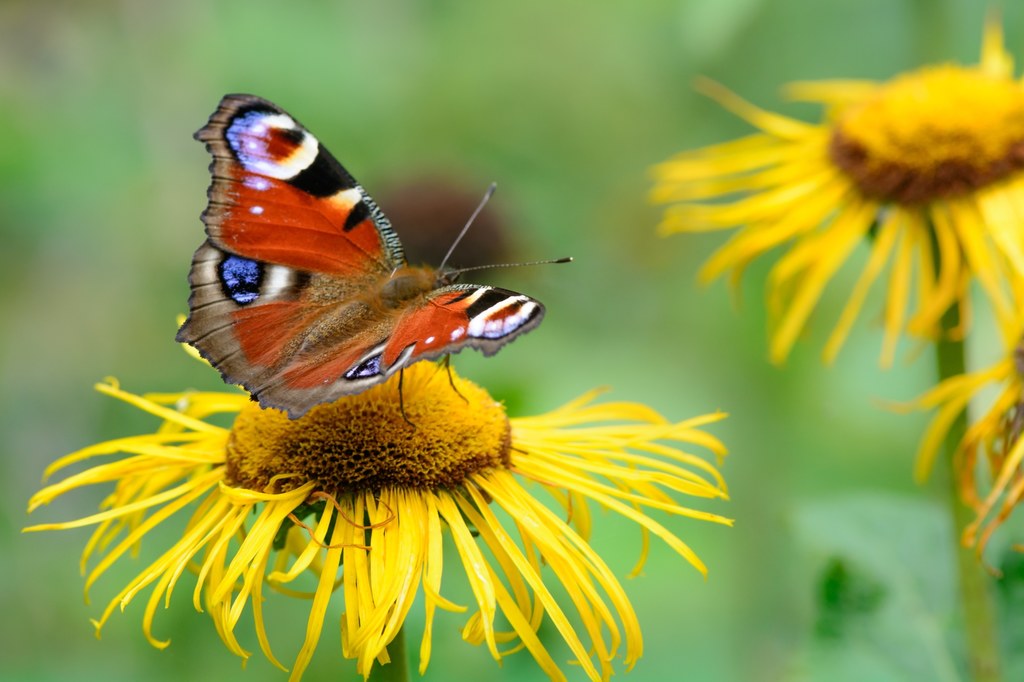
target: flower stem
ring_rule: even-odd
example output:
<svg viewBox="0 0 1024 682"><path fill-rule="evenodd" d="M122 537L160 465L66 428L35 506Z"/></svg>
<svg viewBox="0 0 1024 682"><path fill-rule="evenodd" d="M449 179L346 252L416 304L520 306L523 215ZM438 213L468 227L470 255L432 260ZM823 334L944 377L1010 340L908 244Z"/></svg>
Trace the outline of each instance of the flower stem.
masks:
<svg viewBox="0 0 1024 682"><path fill-rule="evenodd" d="M410 678L405 643L405 631L403 626L394 638L388 645L387 649L390 660L389 664L383 665L376 663L371 669L367 682L408 682Z"/></svg>
<svg viewBox="0 0 1024 682"><path fill-rule="evenodd" d="M945 438L944 449L946 468L937 472L937 477L945 486L954 535L954 550L956 554L959 583L959 591L967 651L968 679L974 682L998 682L1002 680L998 639L993 605L989 590L989 579L975 553L961 542L965 528L973 519L972 511L960 500L954 456L966 432L967 426L966 410L954 421ZM944 334L936 344L939 381L965 373L965 350L963 341L950 339L950 332L959 326L959 309L955 305L945 312L942 322Z"/></svg>

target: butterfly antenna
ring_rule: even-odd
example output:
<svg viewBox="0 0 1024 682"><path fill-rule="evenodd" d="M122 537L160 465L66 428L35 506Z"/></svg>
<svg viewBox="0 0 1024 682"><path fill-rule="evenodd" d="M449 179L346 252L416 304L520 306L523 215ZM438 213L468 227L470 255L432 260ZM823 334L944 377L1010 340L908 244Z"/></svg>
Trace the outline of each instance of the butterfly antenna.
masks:
<svg viewBox="0 0 1024 682"><path fill-rule="evenodd" d="M459 234L453 242L437 270L443 271L445 266L455 249L477 217L486 205L496 190L496 183L492 182L478 205L471 215Z"/></svg>
<svg viewBox="0 0 1024 682"><path fill-rule="evenodd" d="M504 268L527 266L568 263L573 261L573 257L561 257L563 258L540 260L536 261L512 263L490 264L473 266L450 271L446 273L449 277L457 276L467 272L486 269Z"/></svg>

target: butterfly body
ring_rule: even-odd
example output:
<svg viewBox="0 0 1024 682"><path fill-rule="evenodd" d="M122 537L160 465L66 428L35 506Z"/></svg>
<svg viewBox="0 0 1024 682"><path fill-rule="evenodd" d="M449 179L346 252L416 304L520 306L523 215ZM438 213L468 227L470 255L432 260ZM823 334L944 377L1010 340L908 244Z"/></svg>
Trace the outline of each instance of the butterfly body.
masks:
<svg viewBox="0 0 1024 682"><path fill-rule="evenodd" d="M228 95L196 138L206 143L214 159L208 207L203 215L208 239L195 253L190 276L190 314L176 338L192 345L232 383L243 384L262 405L282 408L296 418L312 407L378 384L412 362L433 359L471 347L490 355L514 337L538 325L545 310L538 301L516 292L480 285L455 283L452 276L434 268L409 266L388 219L348 172L291 116L269 101L247 95Z"/></svg>

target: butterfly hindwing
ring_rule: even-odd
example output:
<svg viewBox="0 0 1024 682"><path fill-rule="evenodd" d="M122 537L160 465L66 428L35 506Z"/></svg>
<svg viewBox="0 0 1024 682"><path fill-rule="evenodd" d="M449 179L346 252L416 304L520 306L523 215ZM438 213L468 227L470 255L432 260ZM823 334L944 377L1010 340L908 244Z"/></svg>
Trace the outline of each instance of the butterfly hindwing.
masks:
<svg viewBox="0 0 1024 682"><path fill-rule="evenodd" d="M303 126L276 105L251 95L228 95L197 135L213 156L208 206L203 216L208 238L195 253L190 274L190 314L176 338L193 346L231 383L243 385L264 407L280 407L295 419L314 406L380 383L414 361L436 358L471 346L489 355L516 336L538 325L545 311L539 301L511 291L482 285L452 284L434 269L407 267L401 245L386 217L358 183Z"/></svg>
<svg viewBox="0 0 1024 682"><path fill-rule="evenodd" d="M435 289L425 299L421 305L408 309L397 323L382 352L382 365L393 368L403 353L408 353L404 364L457 352L465 347L472 347L490 356L512 338L537 326L543 318L545 308L539 301L513 291L483 285L457 284Z"/></svg>
<svg viewBox="0 0 1024 682"><path fill-rule="evenodd" d="M266 406L279 407L299 415L315 404L373 384L331 387L332 380L321 379L325 372L340 375L356 363L367 347L378 344L389 326L390 315L369 304L361 294L379 284L379 278L339 278L244 258L224 251L208 241L196 251L190 276L192 292L189 302L190 315L178 333L178 340L192 344L230 383L241 384Z"/></svg>
<svg viewBox="0 0 1024 682"><path fill-rule="evenodd" d="M472 347L490 356L516 336L538 326L544 314L544 307L539 301L518 293L489 286L466 284L445 286L431 291L417 303L393 312L391 316L380 318L367 311L359 330L316 352L297 353L263 384L248 387L262 402L283 407L294 415L301 414L316 404L361 391L390 377L413 362L438 358Z"/></svg>

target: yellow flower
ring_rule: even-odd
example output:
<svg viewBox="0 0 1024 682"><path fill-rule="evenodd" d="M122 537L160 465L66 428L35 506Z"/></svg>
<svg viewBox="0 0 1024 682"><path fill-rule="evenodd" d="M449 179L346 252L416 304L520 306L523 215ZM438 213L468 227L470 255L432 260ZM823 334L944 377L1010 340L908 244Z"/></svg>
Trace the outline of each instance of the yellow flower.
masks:
<svg viewBox="0 0 1024 682"><path fill-rule="evenodd" d="M655 168L654 201L671 203L659 228L664 234L740 228L701 269L703 281L731 270L734 285L750 261L779 246L785 250L768 277L771 360L784 361L830 281L864 241L870 243L864 266L823 350L826 362L834 360L870 290L888 266L882 365L891 365L901 333L928 339L939 338L941 316L953 305L965 306L971 280L977 280L999 315L1008 315L1016 306L1005 286L1007 273L1024 271L1024 88L1012 75L1012 57L1004 50L999 22L988 22L979 66L941 65L924 68L881 83L861 81L829 81L791 84L787 91L793 99L821 103L827 112L822 123L807 123L761 110L714 84L701 82L703 91L762 131L746 138L681 154Z"/></svg>
<svg viewBox="0 0 1024 682"><path fill-rule="evenodd" d="M993 394L979 417L972 419L955 451L954 470L961 499L973 508L977 518L964 529L962 540L966 546L975 546L980 555L993 534L1008 518L1024 497L1024 397L1024 316L1002 321L1001 334L1007 351L1002 359L985 369L953 376L943 381L913 402L915 408L936 411L919 445L915 474L919 481L927 477L948 434L956 420L966 418L965 413L985 394ZM979 458L986 463L985 476L979 477ZM1016 286L1024 289L1024 281L1017 279Z"/></svg>
<svg viewBox="0 0 1024 682"><path fill-rule="evenodd" d="M305 640L291 668L291 679L300 679L321 636L329 601L336 592L344 611L339 623L342 651L366 677L375 663L388 663L388 651L422 588L425 624L420 653L420 672L429 664L435 611L467 611L441 594L445 537L454 546L474 598L461 635L469 643L485 645L496 660L525 647L552 679L566 678L537 633L545 620L558 632L589 679L608 679L615 657L631 667L643 651L639 623L618 579L589 543L591 501L640 525L643 538L639 571L652 533L703 573L706 569L692 549L648 513L653 511L730 525L729 519L682 505L677 497L726 498L726 486L713 464L682 449L694 445L721 457L725 448L700 428L725 416L717 413L672 424L644 405L621 402L597 404L593 392L542 416L508 419L503 407L477 386L422 362L405 370L401 398L396 380L315 409L294 422L276 410L262 410L241 394L205 393L135 396L108 382L97 388L163 420L157 432L100 443L62 458L46 474L117 452L128 456L92 466L42 490L30 500L30 512L75 488L109 482L115 485L99 513L79 520L33 526L32 531L96 526L82 557L83 573L91 559L99 560L87 573L86 590L155 528L177 514L188 520L180 538L115 596L95 623L98 630L116 609L126 607L144 588L150 590L143 617L144 634L155 647L169 645L152 632L154 616L187 571L195 574L192 599L196 609L208 611L226 647L244 659L251 654L236 638L235 628L250 604L259 648L279 668L265 628L265 589L311 600ZM219 412L236 415L230 430L206 420ZM534 496L545 492L562 511L556 514ZM559 583L566 598L556 600L550 584Z"/></svg>

